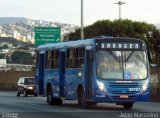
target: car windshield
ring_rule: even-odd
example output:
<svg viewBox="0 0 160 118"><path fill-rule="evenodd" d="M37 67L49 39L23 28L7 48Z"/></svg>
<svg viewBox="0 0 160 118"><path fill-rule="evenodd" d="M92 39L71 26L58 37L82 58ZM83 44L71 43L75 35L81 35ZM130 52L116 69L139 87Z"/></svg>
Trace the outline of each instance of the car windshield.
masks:
<svg viewBox="0 0 160 118"><path fill-rule="evenodd" d="M25 84L34 84L34 78L25 78Z"/></svg>
<svg viewBox="0 0 160 118"><path fill-rule="evenodd" d="M127 80L134 79L143 79L147 78L147 66L146 55L145 51L97 51L96 54L97 71L97 75L99 78L106 79L123 79Z"/></svg>

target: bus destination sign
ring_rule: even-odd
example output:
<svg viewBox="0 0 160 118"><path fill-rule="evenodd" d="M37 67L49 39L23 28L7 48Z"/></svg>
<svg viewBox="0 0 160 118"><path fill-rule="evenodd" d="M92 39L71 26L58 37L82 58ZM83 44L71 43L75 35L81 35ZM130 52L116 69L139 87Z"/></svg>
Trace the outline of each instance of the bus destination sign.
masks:
<svg viewBox="0 0 160 118"><path fill-rule="evenodd" d="M100 49L140 49L141 48L140 43L134 42L124 42L126 43L122 42L103 42L98 45L96 46Z"/></svg>

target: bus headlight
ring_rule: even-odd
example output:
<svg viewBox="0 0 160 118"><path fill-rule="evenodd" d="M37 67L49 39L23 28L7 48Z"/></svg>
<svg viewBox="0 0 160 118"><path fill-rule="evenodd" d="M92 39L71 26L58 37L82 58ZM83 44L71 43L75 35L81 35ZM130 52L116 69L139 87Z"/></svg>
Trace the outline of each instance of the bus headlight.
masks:
<svg viewBox="0 0 160 118"><path fill-rule="evenodd" d="M146 80L143 84L141 90L143 92L145 92L147 90L149 82L149 80Z"/></svg>
<svg viewBox="0 0 160 118"><path fill-rule="evenodd" d="M106 88L105 87L104 83L103 83L99 81L97 81L97 84L101 92L102 91L107 92Z"/></svg>

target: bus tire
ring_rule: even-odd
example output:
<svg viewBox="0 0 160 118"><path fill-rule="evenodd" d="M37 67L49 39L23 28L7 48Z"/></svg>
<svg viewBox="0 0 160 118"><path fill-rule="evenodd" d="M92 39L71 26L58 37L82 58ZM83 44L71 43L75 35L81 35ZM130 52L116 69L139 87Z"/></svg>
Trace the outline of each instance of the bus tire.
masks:
<svg viewBox="0 0 160 118"><path fill-rule="evenodd" d="M84 92L82 88L78 90L78 96L77 97L78 101L78 105L83 108L89 108L90 105L89 104L86 100L85 102L84 96Z"/></svg>
<svg viewBox="0 0 160 118"><path fill-rule="evenodd" d="M96 106L97 104L97 102L92 102L91 105Z"/></svg>
<svg viewBox="0 0 160 118"><path fill-rule="evenodd" d="M63 102L60 98L56 98L55 101L55 105L62 105L62 101Z"/></svg>
<svg viewBox="0 0 160 118"><path fill-rule="evenodd" d="M37 93L35 93L34 96L37 97Z"/></svg>
<svg viewBox="0 0 160 118"><path fill-rule="evenodd" d="M133 105L133 103L123 103L123 107L126 109L132 109Z"/></svg>
<svg viewBox="0 0 160 118"><path fill-rule="evenodd" d="M50 105L62 105L62 101L63 102L60 98L53 98L52 89L50 85L47 90L47 101L49 104Z"/></svg>

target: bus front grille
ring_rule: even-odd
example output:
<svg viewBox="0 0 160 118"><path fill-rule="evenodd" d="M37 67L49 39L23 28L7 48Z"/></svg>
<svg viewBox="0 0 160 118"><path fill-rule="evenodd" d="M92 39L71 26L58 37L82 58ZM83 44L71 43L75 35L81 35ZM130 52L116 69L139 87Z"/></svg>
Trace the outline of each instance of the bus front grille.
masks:
<svg viewBox="0 0 160 118"><path fill-rule="evenodd" d="M140 91L133 91L135 90L131 91L130 89L135 88L140 88L140 85L139 84L134 82L135 83L121 83L111 82L111 84L110 82L107 90L110 95L111 96L113 100L117 100L119 101L124 100L124 98L120 98L120 95L128 95L128 98L125 98L125 100L131 101L135 99L137 93L138 95Z"/></svg>
<svg viewBox="0 0 160 118"><path fill-rule="evenodd" d="M111 82L110 84L109 82L109 87L114 88L127 88L125 87L132 88L140 86L137 84L139 83L117 83Z"/></svg>

